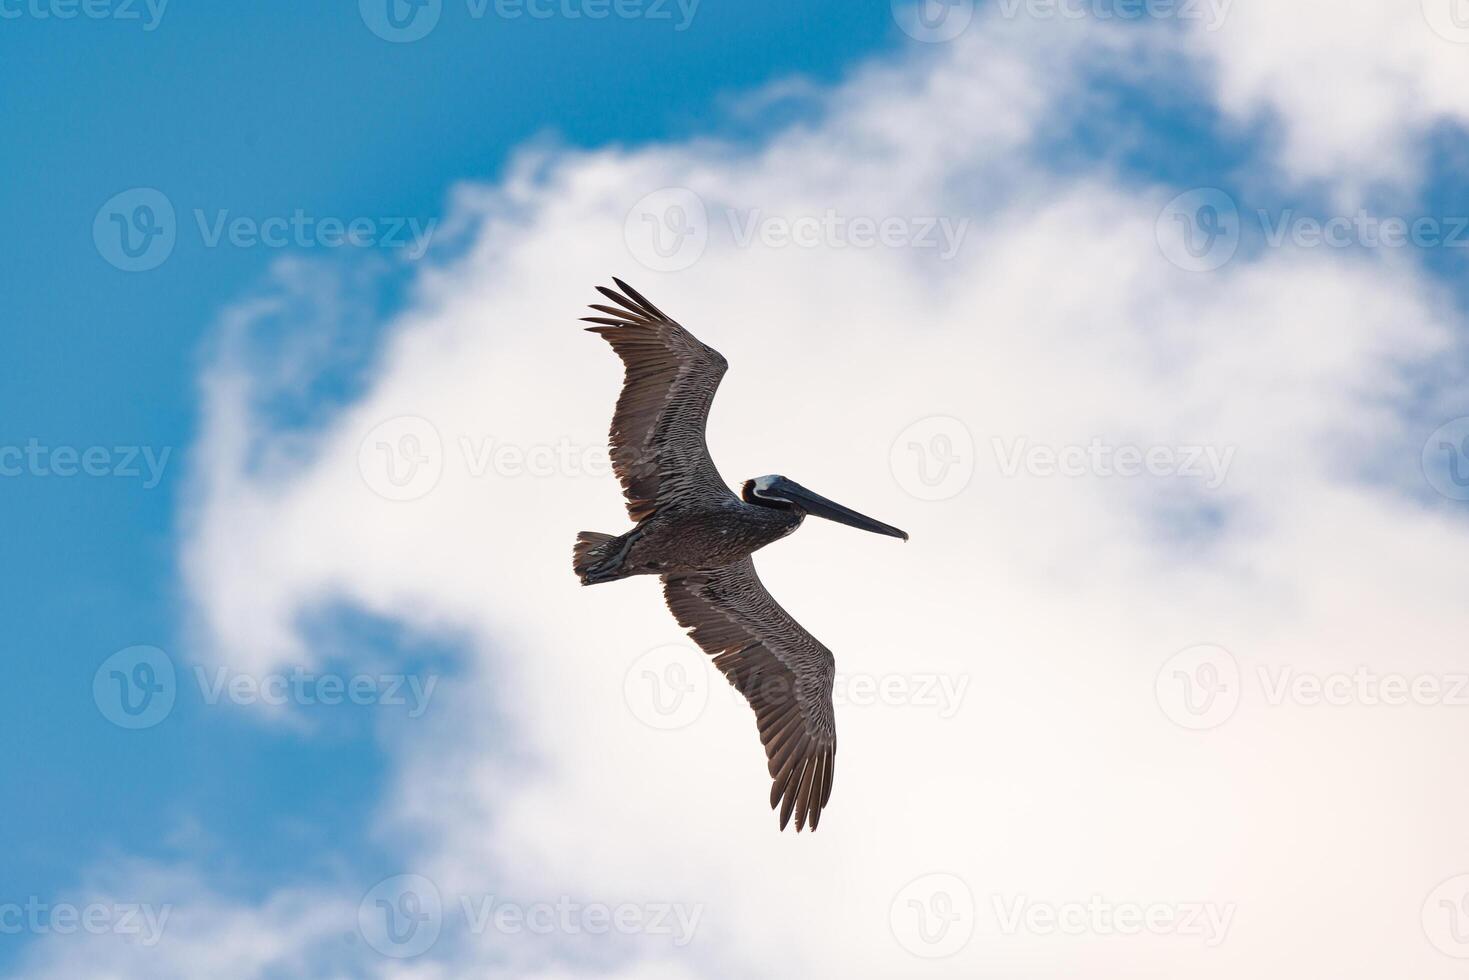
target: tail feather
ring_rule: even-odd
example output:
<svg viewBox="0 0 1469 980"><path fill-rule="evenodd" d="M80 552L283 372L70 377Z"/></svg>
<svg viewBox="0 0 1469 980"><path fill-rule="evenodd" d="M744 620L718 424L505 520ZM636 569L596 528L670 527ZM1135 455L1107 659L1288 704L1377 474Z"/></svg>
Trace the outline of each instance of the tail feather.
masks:
<svg viewBox="0 0 1469 980"><path fill-rule="evenodd" d="M579 576L584 584L592 584L589 578L600 563L611 557L608 545L616 540L616 536L597 532L583 531L578 533L573 553L573 565L575 573Z"/></svg>

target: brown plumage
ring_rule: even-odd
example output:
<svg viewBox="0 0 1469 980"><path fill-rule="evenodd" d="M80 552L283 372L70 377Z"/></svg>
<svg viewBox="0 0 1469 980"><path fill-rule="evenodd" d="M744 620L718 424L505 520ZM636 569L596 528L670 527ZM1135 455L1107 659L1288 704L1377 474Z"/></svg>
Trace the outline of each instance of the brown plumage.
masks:
<svg viewBox="0 0 1469 980"><path fill-rule="evenodd" d="M808 823L814 831L831 793L836 742L832 694L835 662L832 653L785 612L762 585L749 558L711 572L663 577L665 597L674 616L754 709L772 780L770 802L773 809L779 802L782 829L794 812L798 832Z"/></svg>
<svg viewBox="0 0 1469 980"><path fill-rule="evenodd" d="M797 829L816 829L832 791L836 743L832 697L834 662L831 652L795 621L763 588L749 555L797 529L807 512L906 540L905 533L835 504L779 475L746 481L740 498L722 480L709 454L705 438L707 415L728 362L622 281L614 279L621 292L597 287L616 306L593 304L600 316L586 318L623 359L626 373L610 432L611 458L636 527L621 536L581 531L574 550L573 567L585 585L645 574L661 575L668 608L754 710L772 784L769 803L779 809L782 830L794 814Z"/></svg>
<svg viewBox="0 0 1469 980"><path fill-rule="evenodd" d="M734 498L710 458L705 441L705 428L710 405L728 364L722 355L703 344L624 283L615 280L627 296L602 286L597 289L622 309L593 303L592 307L610 316L582 318L599 325L588 329L605 337L626 365L625 385L618 401L610 432L612 463L625 491L630 519L640 522L664 503L721 503Z"/></svg>

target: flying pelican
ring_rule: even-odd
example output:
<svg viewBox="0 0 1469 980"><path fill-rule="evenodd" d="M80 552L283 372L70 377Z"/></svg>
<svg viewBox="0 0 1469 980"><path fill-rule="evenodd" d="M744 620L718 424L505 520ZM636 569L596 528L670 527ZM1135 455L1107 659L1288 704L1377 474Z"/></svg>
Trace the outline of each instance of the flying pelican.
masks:
<svg viewBox="0 0 1469 980"><path fill-rule="evenodd" d="M834 656L771 597L756 574L750 554L796 530L807 513L907 541L907 533L835 503L780 475L768 475L745 481L740 499L730 491L711 460L705 437L708 411L728 362L615 276L620 291L597 287L615 306L591 304L602 316L584 317L625 362L625 378L610 430L611 458L636 527L621 535L581 531L574 547L573 566L584 586L645 574L660 575L671 613L754 709L771 779L770 807L779 806L782 831L794 812L798 833L808 823L814 832L831 794L836 744L832 698Z"/></svg>

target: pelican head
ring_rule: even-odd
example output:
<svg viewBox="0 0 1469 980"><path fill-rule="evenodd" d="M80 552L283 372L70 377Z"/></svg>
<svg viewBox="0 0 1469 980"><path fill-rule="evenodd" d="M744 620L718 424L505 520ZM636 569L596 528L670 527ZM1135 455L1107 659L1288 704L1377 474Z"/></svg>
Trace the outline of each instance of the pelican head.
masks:
<svg viewBox="0 0 1469 980"><path fill-rule="evenodd" d="M744 482L741 496L746 503L782 509L791 509L803 514L810 514L871 532L909 540L906 532L868 517L825 498L781 475L767 475Z"/></svg>

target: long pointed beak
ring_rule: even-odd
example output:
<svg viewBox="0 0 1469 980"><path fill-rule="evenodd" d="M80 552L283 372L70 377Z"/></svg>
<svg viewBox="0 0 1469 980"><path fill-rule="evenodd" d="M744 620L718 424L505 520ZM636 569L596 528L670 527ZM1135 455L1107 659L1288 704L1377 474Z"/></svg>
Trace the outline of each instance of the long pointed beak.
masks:
<svg viewBox="0 0 1469 980"><path fill-rule="evenodd" d="M783 495L790 497L795 505L805 512L856 528L884 535L900 538L906 542L909 537L906 532L859 513L812 492L790 481L786 481L781 488Z"/></svg>

